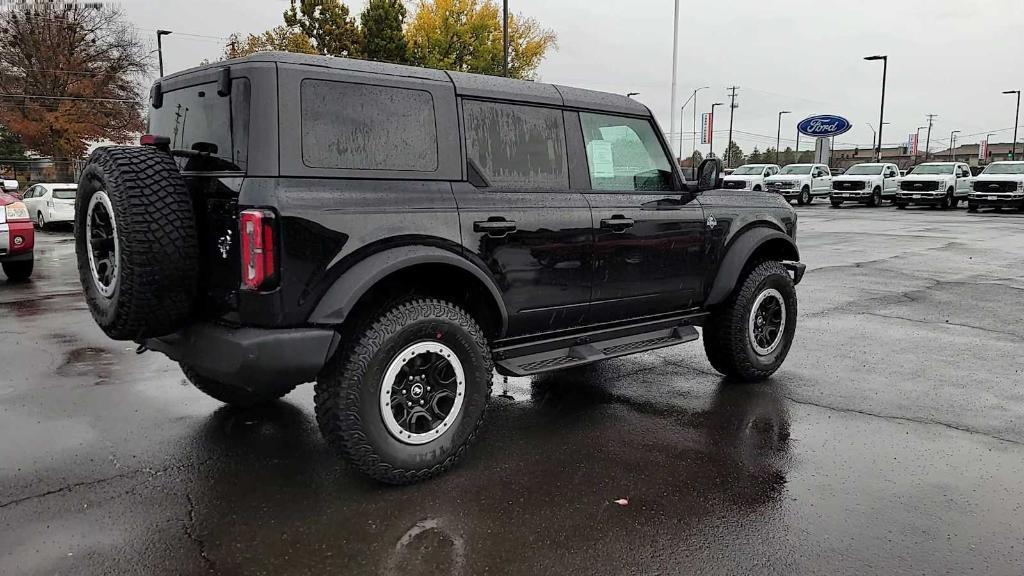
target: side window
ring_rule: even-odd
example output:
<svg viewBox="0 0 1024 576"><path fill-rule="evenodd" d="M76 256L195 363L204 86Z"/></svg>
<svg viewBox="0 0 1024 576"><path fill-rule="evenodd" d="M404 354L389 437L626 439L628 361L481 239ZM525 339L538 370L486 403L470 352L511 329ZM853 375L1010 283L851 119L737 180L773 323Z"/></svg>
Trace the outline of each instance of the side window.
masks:
<svg viewBox="0 0 1024 576"><path fill-rule="evenodd" d="M620 191L668 191L674 189L670 161L662 147L649 120L588 113L580 113L581 124L584 137L592 189L597 190Z"/></svg>
<svg viewBox="0 0 1024 576"><path fill-rule="evenodd" d="M556 109L468 100L463 100L463 108L467 156L475 162L493 187L527 191L567 191L569 186L564 123L562 111Z"/></svg>
<svg viewBox="0 0 1024 576"><path fill-rule="evenodd" d="M302 158L305 165L312 168L432 172L438 169L438 150L433 98L429 91L332 81L307 79L301 83L301 132Z"/></svg>

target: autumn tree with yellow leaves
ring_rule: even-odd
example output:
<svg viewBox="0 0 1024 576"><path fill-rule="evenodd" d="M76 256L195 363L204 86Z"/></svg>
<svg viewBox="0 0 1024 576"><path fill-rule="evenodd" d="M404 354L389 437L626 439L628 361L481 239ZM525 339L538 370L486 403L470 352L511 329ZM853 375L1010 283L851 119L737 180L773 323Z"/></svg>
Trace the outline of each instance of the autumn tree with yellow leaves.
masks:
<svg viewBox="0 0 1024 576"><path fill-rule="evenodd" d="M260 34L233 35L225 54L226 58L238 57L261 51L270 50L350 56L412 64L432 68L495 75L503 75L503 31L500 6L493 0L419 0L407 21L404 6L395 0L371 0L360 17L361 27L357 28L345 5L338 0L292 0L285 24ZM509 77L534 80L538 68L546 54L556 47L556 35L533 18L511 14L509 21Z"/></svg>

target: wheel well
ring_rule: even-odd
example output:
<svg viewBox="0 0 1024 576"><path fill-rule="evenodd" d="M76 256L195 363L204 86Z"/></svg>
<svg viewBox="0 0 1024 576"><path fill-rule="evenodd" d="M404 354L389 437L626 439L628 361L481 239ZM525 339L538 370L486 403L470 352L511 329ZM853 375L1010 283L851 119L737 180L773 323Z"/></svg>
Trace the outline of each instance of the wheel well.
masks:
<svg viewBox="0 0 1024 576"><path fill-rule="evenodd" d="M795 247L789 242L781 238L772 238L758 246L749 257L746 266L751 267L765 261L795 261L799 260L799 255Z"/></svg>
<svg viewBox="0 0 1024 576"><path fill-rule="evenodd" d="M488 339L499 338L502 328L502 313L490 290L473 274L456 266L440 263L425 263L410 266L389 274L374 284L372 288L362 295L345 320L345 325L374 314L397 300L413 297L429 297L444 300L459 306L474 317Z"/></svg>

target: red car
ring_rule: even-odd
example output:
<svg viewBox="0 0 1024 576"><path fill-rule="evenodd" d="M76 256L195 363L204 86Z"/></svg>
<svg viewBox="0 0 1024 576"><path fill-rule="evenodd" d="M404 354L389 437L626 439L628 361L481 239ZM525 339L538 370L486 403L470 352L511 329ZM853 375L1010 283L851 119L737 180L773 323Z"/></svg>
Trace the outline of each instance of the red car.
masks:
<svg viewBox="0 0 1024 576"><path fill-rule="evenodd" d="M25 206L19 199L6 193L0 192L0 264L9 281L26 280L32 273L34 262L33 250L34 246L34 235L33 224Z"/></svg>

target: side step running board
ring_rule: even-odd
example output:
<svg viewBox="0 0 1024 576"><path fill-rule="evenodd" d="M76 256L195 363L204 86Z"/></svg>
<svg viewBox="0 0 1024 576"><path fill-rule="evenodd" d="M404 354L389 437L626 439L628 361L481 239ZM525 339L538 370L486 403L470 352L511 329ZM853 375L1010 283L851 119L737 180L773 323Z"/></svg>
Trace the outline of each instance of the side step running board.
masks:
<svg viewBox="0 0 1024 576"><path fill-rule="evenodd" d="M496 363L502 368L515 375L522 376L588 364L602 360L639 352L653 350L696 340L699 336L697 331L692 325L682 325L677 319L673 325L664 326L665 322L652 322L644 331L622 334L631 330L617 330L548 342L552 347L545 346L545 342L498 348L493 351Z"/></svg>

